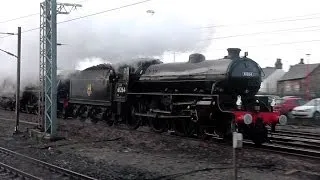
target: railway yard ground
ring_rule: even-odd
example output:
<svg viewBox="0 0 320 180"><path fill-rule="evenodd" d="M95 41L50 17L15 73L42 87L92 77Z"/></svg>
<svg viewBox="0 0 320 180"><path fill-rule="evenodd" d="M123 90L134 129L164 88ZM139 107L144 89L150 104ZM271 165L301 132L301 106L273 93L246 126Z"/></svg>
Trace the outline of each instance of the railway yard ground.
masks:
<svg viewBox="0 0 320 180"><path fill-rule="evenodd" d="M21 134L13 135L15 122L4 119L14 119L14 112L0 110L0 146L61 167L92 177L99 179L193 179L201 180L204 179L233 179L232 154L232 147L216 142L208 142L171 136L167 136L150 133L143 133L139 131L131 131L109 127L102 122L95 124L88 122L83 123L77 120L59 120L59 125L58 132L65 138L60 140L52 142L41 138L30 138L30 129L34 128L34 125L22 123L20 125ZM283 180L288 179L292 180L297 179L319 179L320 162L319 158L315 159L289 155L279 154L252 148L247 148L245 144L243 149L238 152L238 179L279 179ZM281 129L318 133L320 138L320 127L289 125L286 127L281 127ZM21 120L35 122L36 116L20 113Z"/></svg>

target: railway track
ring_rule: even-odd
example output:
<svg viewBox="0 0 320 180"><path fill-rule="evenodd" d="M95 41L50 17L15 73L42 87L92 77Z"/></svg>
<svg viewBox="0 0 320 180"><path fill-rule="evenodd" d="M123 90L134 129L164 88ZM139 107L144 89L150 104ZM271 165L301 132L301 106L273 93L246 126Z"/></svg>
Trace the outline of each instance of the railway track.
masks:
<svg viewBox="0 0 320 180"><path fill-rule="evenodd" d="M292 139L290 140L294 141L293 137L283 137L281 140L280 136L277 141L274 135L273 136L270 143L266 143L258 147L251 141L246 139L243 141L244 147L245 148L246 148L265 151L280 154L290 155L320 160L320 143L320 139L319 141L316 139L312 139L312 137L317 137L317 134L313 134L307 139L303 140L302 138L300 142L293 142L286 140L288 139ZM191 140L202 141L201 139L194 137L184 137L173 135L171 135L175 133L174 132L170 132L168 133L163 133L161 134L157 133L155 134L162 135L170 135L171 137L178 138L189 139ZM216 142L231 146L231 142L227 142L225 141L221 138L216 136L212 136L211 139L212 142ZM144 133L150 133L154 134L155 133L151 131L131 130L129 131L136 131ZM119 129L124 130L128 130L128 129L121 127L116 127ZM304 135L308 134L309 133L305 133Z"/></svg>
<svg viewBox="0 0 320 180"><path fill-rule="evenodd" d="M0 179L30 179L34 180L47 179L56 179L60 180L69 179L94 180L96 179L61 167L51 164L45 162L16 152L10 150L2 147L0 147Z"/></svg>
<svg viewBox="0 0 320 180"><path fill-rule="evenodd" d="M319 134L303 132L299 132L282 130L278 130L277 133L273 133L271 139L271 143L266 143L259 147L255 146L252 142L248 140L244 140L243 145L244 143L244 148L256 149L275 153L280 154L278 153L297 156L315 159L320 159L320 143ZM195 141L202 141L201 139L193 137L184 137L175 135L171 135L175 132L156 133L150 130L132 130L122 126L116 126L111 128L116 128L120 130L125 130L135 132L152 134L154 135L156 134L162 136L169 136L173 138L178 138L187 139ZM211 139L212 142L217 142L222 143L226 145L231 145L231 143L223 141L222 139L218 137L212 136ZM21 122L27 122L26 120Z"/></svg>
<svg viewBox="0 0 320 180"><path fill-rule="evenodd" d="M304 132L300 131L296 131L282 130L277 130L275 134L274 132L273 135L287 136L292 137L296 137L309 139L313 139L320 140L320 134L318 133Z"/></svg>
<svg viewBox="0 0 320 180"><path fill-rule="evenodd" d="M283 151L288 154L299 155L299 156L308 157L319 159L320 159L320 134L307 132L283 130L279 130L275 133L272 133L269 137L271 142L267 144L264 145L264 149L265 148L269 150Z"/></svg>
<svg viewBox="0 0 320 180"><path fill-rule="evenodd" d="M279 131L276 133L272 133L274 134L270 135L270 138L273 143L290 145L292 146L296 146L302 148L306 147L309 148L316 150L320 150L320 134L314 133L303 132L289 131Z"/></svg>

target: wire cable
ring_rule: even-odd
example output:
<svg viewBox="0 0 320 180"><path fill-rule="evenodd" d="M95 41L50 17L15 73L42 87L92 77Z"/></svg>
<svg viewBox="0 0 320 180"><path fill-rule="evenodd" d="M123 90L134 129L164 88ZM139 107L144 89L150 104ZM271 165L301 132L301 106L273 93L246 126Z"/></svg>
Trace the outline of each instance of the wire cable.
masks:
<svg viewBox="0 0 320 180"><path fill-rule="evenodd" d="M59 22L56 24L59 24L73 21L85 18L92 16L93 16L101 14L108 12L114 11L117 10L124 8L125 8L141 4L148 2L153 0L143 0L145 1L140 1L135 3L129 4L114 8L98 12L86 15L71 19Z"/></svg>
<svg viewBox="0 0 320 180"><path fill-rule="evenodd" d="M287 22L298 21L314 19L319 19L320 17L310 17L308 18L292 19L282 20L278 20L276 19L267 21L269 20L267 20L257 21L249 23L238 24L234 24L218 25L213 25L207 26L196 28L194 29L207 29L221 27L239 26L242 26L256 24L269 24L283 22Z"/></svg>
<svg viewBox="0 0 320 180"><path fill-rule="evenodd" d="M22 19L37 15L40 15L40 13L35 13L27 15L26 15L15 18L2 21L0 21L0 25L1 24L13 21ZM81 3L86 1L88 0L84 0L80 1L75 3Z"/></svg>
<svg viewBox="0 0 320 180"><path fill-rule="evenodd" d="M59 22L56 23L59 24L60 24L73 21L89 17L113 11L118 10L129 7L145 3L153 0L143 0L145 1L141 1L129 4L114 8L98 12L86 15L71 19ZM38 28L34 28L20 32L23 33L28 32L40 29L40 27L36 27ZM0 37L0 39L5 38L10 36L12 35L10 35L6 36Z"/></svg>
<svg viewBox="0 0 320 180"><path fill-rule="evenodd" d="M69 22L97 15L125 8L137 5L151 1L153 0L143 0L145 1L141 1L129 4L114 8L98 12L86 15L71 19L59 22L56 24L60 24ZM229 38L241 36L245 36L259 34L270 33L275 32L296 30L315 27L320 27L320 26L309 26L307 27L298 28L288 29L278 30L266 32L260 32L244 34L234 35L229 36L212 38L206 39L207 40L216 39ZM250 47L269 46L277 45L292 44L301 43L316 42L320 41L320 40L307 40L305 41L286 42L281 43L271 44L260 45L248 46L245 47ZM41 28L38 28L40 27L36 28L34 28L27 30L21 32L23 33L33 31ZM289 20L284 20L287 21L298 20L296 19L293 19ZM7 35L9 36L0 37L1 38L5 38L10 36L12 35ZM307 16L309 15L305 15L303 16ZM320 17L316 17L319 18L320 18ZM218 50L220 49L215 49Z"/></svg>
<svg viewBox="0 0 320 180"><path fill-rule="evenodd" d="M284 29L269 31L264 31L251 33L243 34L234 35L226 36L216 37L200 40L201 41L206 41L216 39L221 39L232 38L236 37L247 36L263 34L273 33L280 32L287 32L297 30L305 29L309 28L313 28L320 27L320 25L315 25L317 26L309 26L298 28ZM312 31L317 31L320 29L312 29L308 30L301 31L299 32Z"/></svg>
<svg viewBox="0 0 320 180"><path fill-rule="evenodd" d="M1 24L13 21L22 19L37 15L39 15L39 13L33 13L35 14L31 14L23 16L22 16L15 18L2 21L0 21L0 25Z"/></svg>
<svg viewBox="0 0 320 180"><path fill-rule="evenodd" d="M242 48L253 48L257 47L272 46L286 45L297 44L301 43L305 43L320 42L320 39L316 39L314 40L310 40L296 41L286 42L274 43L266 44L256 45L242 46ZM209 50L222 50L220 51L224 50L224 51L228 48L214 48ZM180 54L182 54L181 52Z"/></svg>

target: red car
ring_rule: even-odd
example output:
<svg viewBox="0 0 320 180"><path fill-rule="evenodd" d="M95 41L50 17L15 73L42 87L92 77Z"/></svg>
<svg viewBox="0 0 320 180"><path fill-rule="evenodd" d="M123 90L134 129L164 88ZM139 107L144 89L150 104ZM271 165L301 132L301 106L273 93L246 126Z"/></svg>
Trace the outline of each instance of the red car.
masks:
<svg viewBox="0 0 320 180"><path fill-rule="evenodd" d="M292 114L291 113L292 109L298 106L305 104L305 101L301 98L293 96L288 96L276 100L276 104L274 108L275 111L279 111L281 115L282 114L285 115L289 118L292 118Z"/></svg>

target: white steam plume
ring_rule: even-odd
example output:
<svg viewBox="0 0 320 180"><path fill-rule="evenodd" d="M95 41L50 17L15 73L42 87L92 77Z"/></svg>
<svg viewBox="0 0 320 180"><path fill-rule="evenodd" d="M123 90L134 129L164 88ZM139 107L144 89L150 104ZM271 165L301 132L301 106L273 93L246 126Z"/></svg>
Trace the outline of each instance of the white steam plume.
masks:
<svg viewBox="0 0 320 180"><path fill-rule="evenodd" d="M150 16L145 13L147 9L138 6L129 10L126 9L105 15L94 16L65 23L58 24L58 43L67 44L64 46L58 46L57 53L58 67L69 70L78 68L82 69L83 64L87 61L92 62L99 62L95 60L86 60L91 58L94 59L108 60L111 64L125 63L136 57L149 57L162 56L164 52L170 51L179 52L199 51L208 47L211 41L201 41L211 36L213 29L201 29L200 26L206 26L196 20L192 20L184 14L180 14L176 12L175 7L171 9L167 7L163 10L156 10L154 15ZM21 88L30 83L38 82L39 66L39 30L23 33L22 40ZM9 76L15 79L16 73L16 61L6 55L0 54L0 56L6 64L0 67L0 71L6 76ZM76 11L67 16L59 15L58 21L75 18L90 13L98 11L97 7L84 6L87 12ZM16 52L16 38L11 37L0 40L1 47L12 52ZM23 20L22 31L39 26L39 17ZM15 24L12 29L16 29L17 25ZM38 2L33 5L39 7ZM190 10L187 14L194 13ZM105 6L100 9L108 9ZM4 32L7 29L3 28Z"/></svg>

